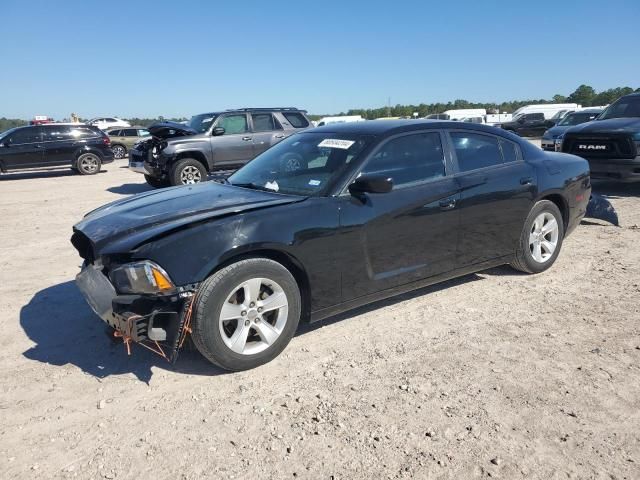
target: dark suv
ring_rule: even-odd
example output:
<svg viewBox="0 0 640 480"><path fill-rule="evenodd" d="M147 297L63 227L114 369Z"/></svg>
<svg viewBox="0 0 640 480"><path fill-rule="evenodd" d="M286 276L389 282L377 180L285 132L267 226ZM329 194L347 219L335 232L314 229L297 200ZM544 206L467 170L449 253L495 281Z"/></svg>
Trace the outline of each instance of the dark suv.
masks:
<svg viewBox="0 0 640 480"><path fill-rule="evenodd" d="M110 147L110 138L96 127L82 124L53 124L19 127L0 133L0 169L1 173L16 170L52 167L69 167L83 175L91 175L99 172L102 164L112 162L114 157Z"/></svg>
<svg viewBox="0 0 640 480"><path fill-rule="evenodd" d="M136 172L144 174L146 180L151 186L158 187L198 183L207 179L209 173L214 171L235 169L243 165L273 145L292 134L309 127L311 123L306 116L306 111L295 108L245 108L196 115L186 124L167 122L155 124L148 128L153 138L137 143L129 152L129 167ZM291 157L288 161L292 170L299 167L301 160Z"/></svg>
<svg viewBox="0 0 640 480"><path fill-rule="evenodd" d="M578 155L588 160L592 177L626 181L640 181L640 93L634 93L620 98L608 107L593 121L573 127L566 132L562 140L562 151Z"/></svg>

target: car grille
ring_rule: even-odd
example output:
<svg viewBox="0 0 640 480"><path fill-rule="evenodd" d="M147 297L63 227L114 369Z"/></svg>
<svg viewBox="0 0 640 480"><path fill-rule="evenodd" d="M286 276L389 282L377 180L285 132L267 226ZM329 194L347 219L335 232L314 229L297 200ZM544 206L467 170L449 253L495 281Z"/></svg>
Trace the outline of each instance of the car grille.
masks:
<svg viewBox="0 0 640 480"><path fill-rule="evenodd" d="M566 134L563 140L562 151L585 157L594 158L635 158L637 153L635 144L631 136L624 134L608 134L604 135L592 134L582 134L573 133Z"/></svg>

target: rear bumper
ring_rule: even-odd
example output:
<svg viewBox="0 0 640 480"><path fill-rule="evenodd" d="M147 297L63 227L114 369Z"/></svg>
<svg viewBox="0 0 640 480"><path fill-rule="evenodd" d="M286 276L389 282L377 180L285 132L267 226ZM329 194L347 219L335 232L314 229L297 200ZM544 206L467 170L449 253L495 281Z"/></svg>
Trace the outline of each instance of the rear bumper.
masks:
<svg viewBox="0 0 640 480"><path fill-rule="evenodd" d="M163 296L135 295L119 295L109 280L102 272L102 266L85 264L80 272L76 277L76 284L92 310L107 324L126 338L138 343L150 341L159 343L169 359L173 362L177 357L178 345L184 323L183 306L184 300L177 295Z"/></svg>

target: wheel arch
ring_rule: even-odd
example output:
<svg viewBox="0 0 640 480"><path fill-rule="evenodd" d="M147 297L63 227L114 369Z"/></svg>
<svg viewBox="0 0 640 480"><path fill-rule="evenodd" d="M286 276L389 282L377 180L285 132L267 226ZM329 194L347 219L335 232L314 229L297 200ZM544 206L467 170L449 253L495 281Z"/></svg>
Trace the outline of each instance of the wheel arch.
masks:
<svg viewBox="0 0 640 480"><path fill-rule="evenodd" d="M311 308L311 294L308 274L300 261L290 253L276 248L258 248L254 249L246 249L240 252L235 252L227 256L222 256L223 260L205 276L208 277L231 264L244 260L252 258L266 258L274 261L280 264L288 270L293 276L299 286L302 305L301 321L308 322L310 318Z"/></svg>
<svg viewBox="0 0 640 480"><path fill-rule="evenodd" d="M209 167L208 162L205 156L202 152L195 150L189 150L187 151L182 151L176 154L174 158L174 163L186 158L192 159L197 161L202 164L206 171L211 172Z"/></svg>
<svg viewBox="0 0 640 480"><path fill-rule="evenodd" d="M88 147L90 146L85 146L80 149L76 151L74 158L72 162L72 167L77 168L77 164L78 160L82 155L90 153L95 155L99 158L100 162L104 162L104 157L102 153L99 149Z"/></svg>
<svg viewBox="0 0 640 480"><path fill-rule="evenodd" d="M564 229L562 229L566 232L569 222L569 205L565 197L559 192L553 193L547 193L542 195L537 201L546 200L550 201L556 205L560 211L562 216Z"/></svg>

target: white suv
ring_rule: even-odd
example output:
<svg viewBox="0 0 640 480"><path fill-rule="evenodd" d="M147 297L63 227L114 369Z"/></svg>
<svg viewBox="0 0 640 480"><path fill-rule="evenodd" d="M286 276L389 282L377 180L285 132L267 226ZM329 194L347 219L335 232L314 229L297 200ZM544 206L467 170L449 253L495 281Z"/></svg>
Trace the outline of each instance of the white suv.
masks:
<svg viewBox="0 0 640 480"><path fill-rule="evenodd" d="M104 117L100 118L95 118L87 122L87 124L95 126L104 131L109 128L116 127L131 127L130 123L118 118L112 117Z"/></svg>

